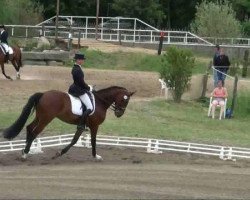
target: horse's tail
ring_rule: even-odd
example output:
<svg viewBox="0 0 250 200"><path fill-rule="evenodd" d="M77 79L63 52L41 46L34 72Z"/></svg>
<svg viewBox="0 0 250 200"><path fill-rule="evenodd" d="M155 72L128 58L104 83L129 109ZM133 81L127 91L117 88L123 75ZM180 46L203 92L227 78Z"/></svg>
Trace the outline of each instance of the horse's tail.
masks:
<svg viewBox="0 0 250 200"><path fill-rule="evenodd" d="M31 96L26 104L23 109L21 114L17 120L8 128L3 131L3 134L4 138L8 139L12 139L18 135L24 126L31 112L32 108L36 108L35 107L38 103L43 94L44 93L36 93Z"/></svg>

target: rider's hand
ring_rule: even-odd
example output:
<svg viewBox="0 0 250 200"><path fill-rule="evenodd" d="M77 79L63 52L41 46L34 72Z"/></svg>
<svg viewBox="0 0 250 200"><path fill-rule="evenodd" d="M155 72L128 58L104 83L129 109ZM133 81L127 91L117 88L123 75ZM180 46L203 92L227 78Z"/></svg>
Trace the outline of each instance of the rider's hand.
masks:
<svg viewBox="0 0 250 200"><path fill-rule="evenodd" d="M92 85L88 85L90 89L89 90L91 93L93 90L93 86Z"/></svg>

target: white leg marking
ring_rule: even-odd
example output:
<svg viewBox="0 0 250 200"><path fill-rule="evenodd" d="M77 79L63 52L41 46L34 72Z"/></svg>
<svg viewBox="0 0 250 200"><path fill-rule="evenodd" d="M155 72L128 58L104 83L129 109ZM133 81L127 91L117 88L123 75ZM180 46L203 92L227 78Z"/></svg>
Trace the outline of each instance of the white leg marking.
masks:
<svg viewBox="0 0 250 200"><path fill-rule="evenodd" d="M22 158L25 159L27 158L27 154L23 152L22 154Z"/></svg>
<svg viewBox="0 0 250 200"><path fill-rule="evenodd" d="M16 78L19 79L20 79L20 73L18 71L16 74Z"/></svg>
<svg viewBox="0 0 250 200"><path fill-rule="evenodd" d="M95 159L99 161L103 160L103 158L99 155L97 153Z"/></svg>

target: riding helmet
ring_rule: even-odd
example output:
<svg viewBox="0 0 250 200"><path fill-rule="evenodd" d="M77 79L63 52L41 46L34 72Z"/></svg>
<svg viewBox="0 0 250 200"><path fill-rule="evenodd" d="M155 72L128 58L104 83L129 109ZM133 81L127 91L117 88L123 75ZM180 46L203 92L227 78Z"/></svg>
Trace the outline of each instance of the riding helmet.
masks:
<svg viewBox="0 0 250 200"><path fill-rule="evenodd" d="M80 53L76 53L74 59L77 60L77 59L81 60L85 60L86 59L84 55L85 54Z"/></svg>

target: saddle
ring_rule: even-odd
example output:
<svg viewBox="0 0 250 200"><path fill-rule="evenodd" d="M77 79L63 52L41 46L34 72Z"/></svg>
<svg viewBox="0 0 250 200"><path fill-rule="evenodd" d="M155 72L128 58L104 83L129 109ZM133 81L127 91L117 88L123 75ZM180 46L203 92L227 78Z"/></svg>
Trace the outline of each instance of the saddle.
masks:
<svg viewBox="0 0 250 200"><path fill-rule="evenodd" d="M67 93L69 95L71 103L71 110L73 114L80 116L82 116L83 113L86 109L86 107L80 99L80 98L72 96L71 94ZM93 93L88 93L89 96L92 104L93 105L93 109L91 113L89 114L92 115L95 111L95 99Z"/></svg>

